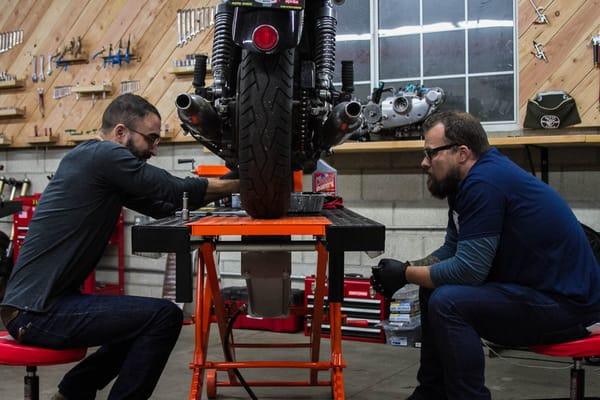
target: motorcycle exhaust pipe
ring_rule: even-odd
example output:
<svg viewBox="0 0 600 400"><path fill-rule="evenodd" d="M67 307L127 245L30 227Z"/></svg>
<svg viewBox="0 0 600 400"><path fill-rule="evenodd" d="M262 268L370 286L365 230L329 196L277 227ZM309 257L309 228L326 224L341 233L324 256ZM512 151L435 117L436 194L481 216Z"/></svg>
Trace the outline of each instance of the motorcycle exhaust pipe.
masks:
<svg viewBox="0 0 600 400"><path fill-rule="evenodd" d="M208 141L217 141L220 123L218 116L216 112L208 100L196 94L183 93L178 95L175 101L178 115L184 126L184 129L190 130Z"/></svg>
<svg viewBox="0 0 600 400"><path fill-rule="evenodd" d="M361 115L362 107L360 103L356 101L350 101L346 102L342 102L335 106L325 123L323 129L323 142L327 150L331 147L342 143L350 137L362 124L362 120Z"/></svg>

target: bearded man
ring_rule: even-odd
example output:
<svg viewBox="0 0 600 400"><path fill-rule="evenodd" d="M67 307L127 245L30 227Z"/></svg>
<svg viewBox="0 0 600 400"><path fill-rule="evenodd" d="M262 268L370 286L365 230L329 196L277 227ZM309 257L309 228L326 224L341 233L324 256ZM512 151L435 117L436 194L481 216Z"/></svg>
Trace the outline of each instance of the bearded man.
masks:
<svg viewBox="0 0 600 400"><path fill-rule="evenodd" d="M445 243L424 259L406 262L383 258L373 270L372 282L376 290L388 297L409 282L420 286L422 341L420 365L417 377L419 384L409 399L491 399L490 393L484 383L484 355L481 338L503 345L520 346L554 343L582 338L590 334L585 328L600 320L600 269L584 231L566 202L550 187L526 172L489 145L485 131L477 119L466 113L445 112L433 115L425 122L425 148L421 167L428 176L427 185L432 195L441 199L447 198L449 207Z"/></svg>

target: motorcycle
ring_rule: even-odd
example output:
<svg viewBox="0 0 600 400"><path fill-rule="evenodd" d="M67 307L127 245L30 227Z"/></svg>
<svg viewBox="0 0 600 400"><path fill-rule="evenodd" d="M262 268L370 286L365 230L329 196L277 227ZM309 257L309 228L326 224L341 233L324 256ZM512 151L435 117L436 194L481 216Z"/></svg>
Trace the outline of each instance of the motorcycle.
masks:
<svg viewBox="0 0 600 400"><path fill-rule="evenodd" d="M353 96L353 62L342 62L342 90L334 89L336 18L334 6L343 4L344 0L225 0L216 10L212 57L213 84L209 87L205 85L207 57L197 54L193 82L195 93L180 93L175 102L183 130L225 161L226 166L234 170L239 169L241 203L249 215L256 218L278 218L288 212L292 187L292 171L312 172L322 154L348 138L363 125L362 106Z"/></svg>

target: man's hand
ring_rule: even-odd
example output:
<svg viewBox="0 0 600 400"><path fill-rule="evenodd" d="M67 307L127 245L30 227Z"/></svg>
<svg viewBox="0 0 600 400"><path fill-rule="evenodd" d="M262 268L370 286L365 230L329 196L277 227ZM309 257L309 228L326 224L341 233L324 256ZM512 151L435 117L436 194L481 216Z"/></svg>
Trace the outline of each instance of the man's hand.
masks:
<svg viewBox="0 0 600 400"><path fill-rule="evenodd" d="M394 293L403 287L408 283L406 279L406 268L411 264L408 262L403 262L392 259L381 259L379 262L377 267L372 267L372 272L371 283L375 291L379 293L386 298L391 298Z"/></svg>
<svg viewBox="0 0 600 400"><path fill-rule="evenodd" d="M240 190L240 183L239 179L227 179L211 178L207 178L208 182L207 189L205 196L205 203L207 203L227 196L233 193L238 193Z"/></svg>

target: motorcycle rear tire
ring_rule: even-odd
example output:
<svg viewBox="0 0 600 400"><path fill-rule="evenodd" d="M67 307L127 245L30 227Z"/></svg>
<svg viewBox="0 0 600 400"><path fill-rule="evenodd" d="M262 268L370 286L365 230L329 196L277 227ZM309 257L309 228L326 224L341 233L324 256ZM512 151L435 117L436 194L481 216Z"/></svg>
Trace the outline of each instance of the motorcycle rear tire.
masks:
<svg viewBox="0 0 600 400"><path fill-rule="evenodd" d="M290 193L292 189L291 172L291 145L294 49L270 55L257 54L243 49L241 63L239 69L239 93L236 107L239 137L239 163L241 204L251 217L269 219L278 218L286 214L290 204Z"/></svg>

